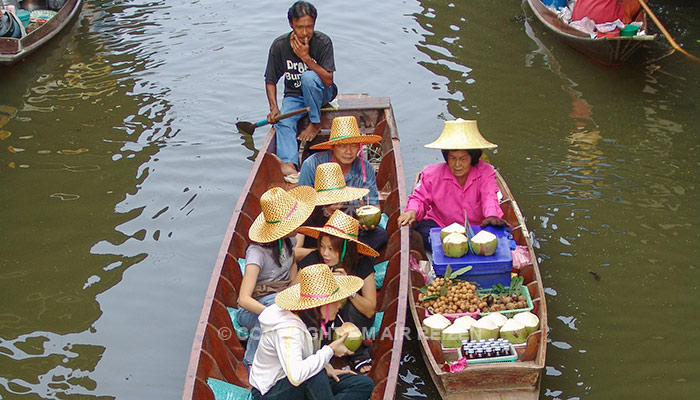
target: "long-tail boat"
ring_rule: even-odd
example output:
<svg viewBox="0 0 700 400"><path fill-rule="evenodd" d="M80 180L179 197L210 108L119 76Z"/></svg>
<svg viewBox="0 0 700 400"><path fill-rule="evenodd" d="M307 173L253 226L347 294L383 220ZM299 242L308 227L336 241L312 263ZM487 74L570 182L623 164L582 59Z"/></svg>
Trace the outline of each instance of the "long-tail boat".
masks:
<svg viewBox="0 0 700 400"><path fill-rule="evenodd" d="M511 233L517 245L526 246L530 262L519 269L518 275L523 277L523 285L528 289L533 305L531 312L538 316L540 323L539 329L529 335L525 344L514 346L517 353L517 360L509 362L500 362L476 364L468 364L462 371L451 373L442 369L445 363L453 360L447 355L452 354L444 351L440 342L428 338L421 327L426 314L425 309L418 300L418 287L413 286L409 300L409 309L415 324L420 344L420 349L426 365L438 391L443 399L496 400L523 400L539 398L541 377L545 364L547 325L547 313L541 277L533 247L533 240L517 203L501 175L497 172L498 185L502 195L500 203L505 219L512 228ZM411 257L421 257L422 252L411 249Z"/></svg>
<svg viewBox="0 0 700 400"><path fill-rule="evenodd" d="M377 295L377 312L383 312L381 327L372 344L370 353L373 363L369 375L376 384L371 399L394 399L402 353L403 337L406 320L405 310L408 303L408 227L399 228L397 220L407 198L398 132L389 98L373 98L366 95L340 95L334 107L322 109L321 133L301 151L303 159L308 155L308 147L316 143L328 140L332 118L351 115L357 118L362 133L382 136L381 142L365 147L366 157L375 167L382 211L388 216L387 230L389 237L388 243L377 258L376 263L388 261L384 282ZM245 257L245 249L249 242L248 229L261 211L259 201L261 194L273 187L292 188L283 178L278 159L274 156L275 134L272 128L261 146L234 210L224 236L213 270L196 331L184 385L183 400L215 399L207 381L210 377L244 388L250 388L247 370L243 363L244 345L234 333L228 307L237 307L237 299L242 277L238 259Z"/></svg>
<svg viewBox="0 0 700 400"><path fill-rule="evenodd" d="M557 14L549 8L540 0L526 0L535 15L542 23L548 29L561 41L581 53L606 66L613 66L622 64L643 44L653 40L657 35L645 35L625 36L591 38L590 35L571 26L559 18ZM643 24L641 29L647 32L646 14L642 11L639 15L637 21Z"/></svg>
<svg viewBox="0 0 700 400"><path fill-rule="evenodd" d="M49 10L50 15L43 10L38 13L44 12L46 15L33 19L25 29L27 33L22 37L18 38L0 37L0 65L11 65L21 60L39 48L55 36L69 24L78 14L83 0L66 0L62 7L54 14Z"/></svg>

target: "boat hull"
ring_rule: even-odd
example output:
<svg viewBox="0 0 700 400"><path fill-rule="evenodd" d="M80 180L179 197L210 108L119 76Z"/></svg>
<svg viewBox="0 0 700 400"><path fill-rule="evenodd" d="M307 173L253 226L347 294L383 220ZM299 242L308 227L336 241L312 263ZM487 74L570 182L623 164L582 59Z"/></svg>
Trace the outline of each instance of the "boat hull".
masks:
<svg viewBox="0 0 700 400"><path fill-rule="evenodd" d="M0 38L0 65L8 66L16 63L23 59L33 52L37 50L60 32L78 15L82 5L82 0L67 0L61 9L49 20L32 31L22 38Z"/></svg>
<svg viewBox="0 0 700 400"><path fill-rule="evenodd" d="M375 262L388 261L384 282L377 294L377 312L383 312L382 325L370 351L373 363L369 376L376 383L371 399L394 399L396 389L406 323L406 310L409 295L408 250L408 227L399 228L397 220L407 198L398 134L389 98L374 98L364 95L341 95L336 109L322 109L321 132L305 149L301 158L306 158L310 145L328 140L332 118L339 116L354 115L358 120L362 133L379 134L382 138L378 145L367 146L367 158L375 167L382 211L388 215L387 232L390 240ZM274 186L289 189L293 186L285 182L281 174L279 160L273 155L275 147L274 130L270 130L256 157L250 174L242 189L223 239L211 277L194 338L182 400L213 399L213 395L206 382L207 378L216 378L249 389L247 370L242 362L244 346L233 332L227 307L235 307L242 278L237 259L245 257L245 250L248 243L247 233L254 219L260 213L259 198L262 193Z"/></svg>
<svg viewBox="0 0 700 400"><path fill-rule="evenodd" d="M557 39L579 52L601 64L608 66L615 66L624 63L637 50L644 44L654 40L657 35L642 35L627 37L597 38L593 39L585 33L573 28L558 18L556 14L546 7L541 0L526 0L535 15L545 27L555 34ZM639 21L644 23L643 29L646 30L646 19L644 13Z"/></svg>
<svg viewBox="0 0 700 400"><path fill-rule="evenodd" d="M428 339L421 327L425 312L416 295L409 298L409 308L419 340L421 353L435 386L443 399L489 400L494 399L537 399L539 395L541 378L545 363L546 349L547 315L545 299L540 273L530 234L518 205L501 175L497 172L498 185L503 197L501 201L504 217L512 228L511 232L516 243L527 248L531 262L520 269L519 274L523 279L533 301L533 313L540 318L540 329L530 335L524 345L516 346L518 357L517 361L469 365L464 370L454 373L445 372L441 367L447 362L457 361L456 352L443 351L439 341ZM419 257L418 252L412 251L412 255ZM417 292L418 287L413 287L413 293Z"/></svg>

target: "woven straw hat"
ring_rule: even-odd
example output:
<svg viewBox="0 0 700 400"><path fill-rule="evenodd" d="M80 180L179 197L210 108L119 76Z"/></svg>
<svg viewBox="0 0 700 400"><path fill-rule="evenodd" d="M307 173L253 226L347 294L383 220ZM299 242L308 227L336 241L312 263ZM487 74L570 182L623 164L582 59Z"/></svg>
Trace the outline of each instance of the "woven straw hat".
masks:
<svg viewBox="0 0 700 400"><path fill-rule="evenodd" d="M443 130L438 139L431 143L425 145L426 148L446 150L459 150L482 149L488 149L495 148L498 146L490 142L483 138L478 128L476 120L464 120L459 118L455 121L445 121Z"/></svg>
<svg viewBox="0 0 700 400"><path fill-rule="evenodd" d="M317 194L315 204L318 206L346 202L359 199L369 194L369 188L356 188L346 186L346 182L341 169L340 164L333 162L319 164L316 169L314 188Z"/></svg>
<svg viewBox="0 0 700 400"><path fill-rule="evenodd" d="M294 285L278 293L274 301L280 308L288 310L306 310L335 302L345 298L356 292L363 286L364 282L360 277L352 276L334 275L327 264L314 264L303 268L299 271L300 283Z"/></svg>
<svg viewBox="0 0 700 400"><path fill-rule="evenodd" d="M313 188L306 186L299 186L288 192L279 187L271 188L260 196L260 204L262 211L257 217L251 226L248 233L250 240L260 243L268 243L284 237L293 231L306 221L311 214L315 206L315 200L316 194Z"/></svg>
<svg viewBox="0 0 700 400"><path fill-rule="evenodd" d="M323 227L312 227L302 226L298 232L318 239L320 234L324 233L357 243L359 253L370 256L375 257L379 255L374 249L358 240L359 226L359 221L343 212L337 209L330 217Z"/></svg>
<svg viewBox="0 0 700 400"><path fill-rule="evenodd" d="M371 144L381 141L381 136L375 135L361 135L358 125L357 120L354 116L335 117L332 122L330 137L328 141L311 146L310 149L316 150L323 149L330 149L333 145L358 143L359 144Z"/></svg>

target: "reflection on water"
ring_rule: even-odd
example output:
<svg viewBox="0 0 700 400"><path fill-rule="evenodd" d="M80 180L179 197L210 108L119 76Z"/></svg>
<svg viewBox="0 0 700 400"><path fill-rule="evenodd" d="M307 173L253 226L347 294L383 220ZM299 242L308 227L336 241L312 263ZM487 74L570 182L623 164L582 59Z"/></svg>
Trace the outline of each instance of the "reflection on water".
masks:
<svg viewBox="0 0 700 400"><path fill-rule="evenodd" d="M0 377L0 384L7 392L7 398L12 398L25 394L33 394L43 398L66 398L65 394L70 394L71 398L100 399L114 398L93 395L97 384L90 376L105 351L105 346L84 343L87 334L74 334L60 335L50 332L35 331L30 334L22 335L12 340L3 340L0 352L3 356L2 361L4 375ZM28 373L16 373L20 371L31 371Z"/></svg>
<svg viewBox="0 0 700 400"><path fill-rule="evenodd" d="M253 120L266 110L262 74L269 43L286 28L286 4L278 2L133 3L101 1L86 3L75 26L19 66L0 72L0 233L0 398L143 398L177 398L181 392L192 337L221 237L253 158L267 128L243 138L235 130L235 118ZM443 119L476 118L483 134L501 147L489 156L509 183L536 237L550 316L549 344L542 398L692 398L700 391L699 350L691 345L700 333L692 317L697 309L698 212L698 93L700 74L677 54L661 58L666 49L661 41L638 53L631 64L615 69L600 68L559 44L531 17L524 3L431 1L412 3L341 2L336 0L319 5L319 28L334 38L341 91L391 96L399 128L408 183L422 166L439 160L439 153L426 152L422 145L440 132ZM415 343L406 342L399 389L402 398L436 398L436 393ZM671 33L692 52L698 25L691 8L662 9L664 19L681 21Z"/></svg>

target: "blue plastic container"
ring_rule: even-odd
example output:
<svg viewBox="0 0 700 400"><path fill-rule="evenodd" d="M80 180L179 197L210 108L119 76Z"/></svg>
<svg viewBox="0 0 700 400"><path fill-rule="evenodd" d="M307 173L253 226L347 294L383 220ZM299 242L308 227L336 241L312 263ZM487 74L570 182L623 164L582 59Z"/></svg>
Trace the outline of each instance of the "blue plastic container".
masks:
<svg viewBox="0 0 700 400"><path fill-rule="evenodd" d="M544 5L548 6L552 6L556 8L557 9L568 6L567 1L568 0L541 0Z"/></svg>
<svg viewBox="0 0 700 400"><path fill-rule="evenodd" d="M469 253L462 257L456 258L444 256L440 235L441 228L437 227L430 230L430 235L433 258L433 267L437 276L444 276L447 265L451 266L452 271L471 265L472 269L466 273L459 276L458 279L474 282L481 288L489 288L493 285L500 284L508 286L511 280L510 275L513 263L511 249L513 242L509 233L505 229L488 226L484 229L498 236L498 246L496 252L490 256L480 256ZM475 234L481 230L480 226L476 225L471 227Z"/></svg>

